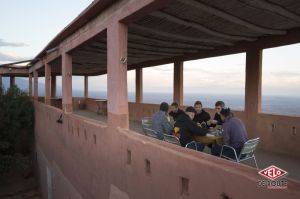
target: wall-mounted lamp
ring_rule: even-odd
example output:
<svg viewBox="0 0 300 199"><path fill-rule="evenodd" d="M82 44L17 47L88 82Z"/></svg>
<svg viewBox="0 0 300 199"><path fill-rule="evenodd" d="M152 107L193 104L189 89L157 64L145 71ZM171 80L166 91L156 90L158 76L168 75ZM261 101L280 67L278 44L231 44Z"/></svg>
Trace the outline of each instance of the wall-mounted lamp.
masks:
<svg viewBox="0 0 300 199"><path fill-rule="evenodd" d="M126 64L127 60L127 58L125 57L121 57L120 60L121 65L122 64Z"/></svg>

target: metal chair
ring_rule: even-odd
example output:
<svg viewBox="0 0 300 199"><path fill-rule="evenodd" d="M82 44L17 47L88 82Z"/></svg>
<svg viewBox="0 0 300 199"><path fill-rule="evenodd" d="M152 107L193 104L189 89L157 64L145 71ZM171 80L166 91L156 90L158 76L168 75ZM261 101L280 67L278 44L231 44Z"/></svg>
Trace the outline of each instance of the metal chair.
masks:
<svg viewBox="0 0 300 199"><path fill-rule="evenodd" d="M144 128L145 135L156 139L159 139L159 136L157 132L149 128Z"/></svg>
<svg viewBox="0 0 300 199"><path fill-rule="evenodd" d="M257 161L256 161L254 153L257 147L260 138L256 138L254 139L248 140L244 145L238 157L236 151L233 147L227 145L223 145L221 150L220 157L223 157L230 160L238 162L238 163L249 159L254 159L254 160L256 167L257 168L258 168ZM227 149L231 149L233 151L235 158L236 159L233 159L223 154L223 150L227 148Z"/></svg>
<svg viewBox="0 0 300 199"><path fill-rule="evenodd" d="M191 141L190 143L186 144L185 148L193 149L194 150L198 151L198 146L196 141Z"/></svg>
<svg viewBox="0 0 300 199"><path fill-rule="evenodd" d="M146 128L151 129L152 125L152 118L150 117L144 117L144 119L143 117L141 121L142 123L142 129L145 134L146 134L145 129Z"/></svg>
<svg viewBox="0 0 300 199"><path fill-rule="evenodd" d="M166 142L178 145L180 145L179 139L175 136L173 135L164 134L164 141L166 141Z"/></svg>

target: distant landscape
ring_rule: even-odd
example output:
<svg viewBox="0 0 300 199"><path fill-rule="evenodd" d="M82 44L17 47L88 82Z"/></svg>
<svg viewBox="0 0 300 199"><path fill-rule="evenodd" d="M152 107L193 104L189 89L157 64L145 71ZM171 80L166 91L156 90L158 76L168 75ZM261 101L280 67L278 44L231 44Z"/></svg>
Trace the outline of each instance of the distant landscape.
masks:
<svg viewBox="0 0 300 199"><path fill-rule="evenodd" d="M300 116L300 97L296 96L281 96L263 95L262 102L262 112L283 115ZM244 110L244 96L235 94L224 94L220 95L216 94L194 93L184 93L184 105L192 105L197 100L202 101L204 108L213 108L216 101L221 100L225 102L226 106L234 110ZM164 101L172 104L172 93L146 92L144 94L144 103L152 103L156 104L160 103ZM107 98L107 95L105 91L89 91L89 98ZM28 90L28 81L23 79L17 78L16 83L20 88L24 90ZM73 97L79 97L83 96L83 90L73 90ZM128 100L133 103L135 99L135 92L128 92ZM42 96L44 95L44 84L39 83L39 95ZM3 78L4 87L10 84L8 78ZM61 97L61 89L59 86L57 89L57 95Z"/></svg>

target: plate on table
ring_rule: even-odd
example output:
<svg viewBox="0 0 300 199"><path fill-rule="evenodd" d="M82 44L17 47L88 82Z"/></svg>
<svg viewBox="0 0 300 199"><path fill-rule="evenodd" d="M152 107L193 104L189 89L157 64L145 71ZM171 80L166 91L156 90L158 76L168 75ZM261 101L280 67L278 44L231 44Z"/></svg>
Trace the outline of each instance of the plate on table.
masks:
<svg viewBox="0 0 300 199"><path fill-rule="evenodd" d="M210 137L214 137L216 136L210 133L207 133L206 136Z"/></svg>

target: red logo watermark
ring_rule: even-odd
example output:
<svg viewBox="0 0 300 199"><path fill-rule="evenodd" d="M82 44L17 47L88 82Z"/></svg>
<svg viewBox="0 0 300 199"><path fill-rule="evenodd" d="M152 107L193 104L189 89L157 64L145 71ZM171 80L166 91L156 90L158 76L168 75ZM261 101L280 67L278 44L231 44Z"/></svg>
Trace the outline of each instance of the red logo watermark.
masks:
<svg viewBox="0 0 300 199"><path fill-rule="evenodd" d="M282 177L287 174L287 172L273 165L272 165L267 168L258 172L259 174L273 181L277 179Z"/></svg>

